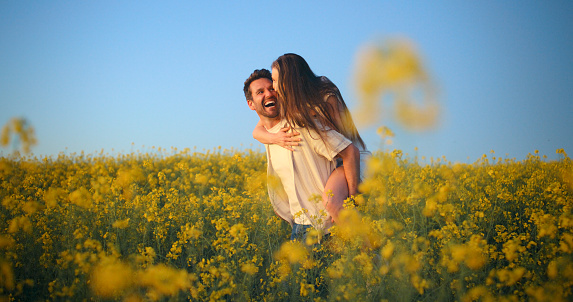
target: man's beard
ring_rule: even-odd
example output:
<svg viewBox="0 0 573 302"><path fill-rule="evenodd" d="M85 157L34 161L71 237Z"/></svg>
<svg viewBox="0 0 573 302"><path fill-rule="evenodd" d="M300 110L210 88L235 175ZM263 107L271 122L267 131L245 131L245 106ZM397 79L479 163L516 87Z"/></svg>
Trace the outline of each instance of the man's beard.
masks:
<svg viewBox="0 0 573 302"><path fill-rule="evenodd" d="M264 99L261 103L261 108L262 108L259 113L263 116L267 118L275 118L279 116L279 111L277 98L273 98L275 99L273 100L275 104L274 106L276 110L274 113L268 113L265 109L269 107L265 107L265 103L270 100L268 99Z"/></svg>

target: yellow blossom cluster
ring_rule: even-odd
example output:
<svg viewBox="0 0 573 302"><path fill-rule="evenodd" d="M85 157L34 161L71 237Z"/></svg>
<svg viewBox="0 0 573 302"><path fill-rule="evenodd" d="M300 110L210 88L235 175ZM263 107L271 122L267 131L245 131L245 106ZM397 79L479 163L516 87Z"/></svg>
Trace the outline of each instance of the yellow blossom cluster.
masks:
<svg viewBox="0 0 573 302"><path fill-rule="evenodd" d="M357 122L367 125L371 125L385 118L393 117L405 128L415 130L423 130L435 126L438 122L441 109L437 100L437 86L431 79L413 42L403 38L396 38L377 43L370 43L364 46L358 51L355 64L354 81L355 89L358 95ZM387 115L382 117L382 112L387 112Z"/></svg>
<svg viewBox="0 0 573 302"><path fill-rule="evenodd" d="M155 301L165 299L195 299L200 300L241 299L263 293L260 280L265 272L263 265L274 260L273 253L288 236L288 224L276 218L266 195L265 158L259 151L209 150L205 152L179 151L173 149L170 154L159 150L145 154L137 153L116 156L75 154L41 158L14 155L0 158L0 216L0 297L17 300L43 299L48 300L82 300L92 297L130 301Z"/></svg>
<svg viewBox="0 0 573 302"><path fill-rule="evenodd" d="M15 153L18 149L18 146L21 146L23 153L29 153L32 146L33 146L37 143L34 129L26 119L22 118L11 118L2 128L0 135L0 147L7 147L12 143ZM11 136L15 136L14 138Z"/></svg>
<svg viewBox="0 0 573 302"><path fill-rule="evenodd" d="M425 165L399 150L375 153L369 163L368 177L360 186L362 194L346 202L338 223L327 234L311 229L304 241L289 242L290 226L275 215L268 199L265 158L261 151L217 150L202 152L182 151L139 153L113 156L76 154L47 158L13 156L0 158L0 298L4 300L91 300L144 301L174 300L211 301L332 301L403 301L426 300L432 301L569 300L573 297L573 192L569 178L573 165L565 153L559 150L560 160L549 161L535 154L522 161L484 156L473 164L451 163L442 158ZM393 136L389 129L381 129L381 136Z"/></svg>
<svg viewBox="0 0 573 302"><path fill-rule="evenodd" d="M563 150L556 151L563 156L559 160L549 161L535 153L522 161L485 156L472 164L450 163L444 159L432 160L432 164L423 164L396 151L390 152L378 152L370 162L369 176L360 187L363 195L355 210L362 213L362 221L370 225L366 229L357 222L355 230L367 229L370 237L379 236L368 249L376 274L371 274L359 282L346 276L343 266L353 267L349 260L344 266L338 263L330 269L331 276L339 279L341 284L356 283L352 286L367 288L374 284L384 287L386 293L363 292L358 294L358 299L372 300L380 297L390 300L418 300L422 298L432 300L496 301L501 300L521 301L570 300L573 296L573 226L570 222L573 212L573 201L570 184L565 173L571 169L572 163ZM366 247L344 242L346 248L355 246L355 254L364 253ZM386 284L394 284L401 289L393 293ZM346 240L342 233L337 239Z"/></svg>

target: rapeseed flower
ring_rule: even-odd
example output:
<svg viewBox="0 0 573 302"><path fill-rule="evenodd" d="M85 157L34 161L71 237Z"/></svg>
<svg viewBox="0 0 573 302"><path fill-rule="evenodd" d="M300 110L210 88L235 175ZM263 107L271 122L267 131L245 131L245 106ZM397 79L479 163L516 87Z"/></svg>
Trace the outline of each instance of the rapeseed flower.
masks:
<svg viewBox="0 0 573 302"><path fill-rule="evenodd" d="M358 52L355 65L354 81L359 97L358 121L367 125L372 124L380 119L383 96L394 98L394 115L405 127L417 130L423 130L436 124L440 111L436 98L436 88L430 79L412 42L405 39L395 39L376 44L366 45Z"/></svg>
<svg viewBox="0 0 573 302"><path fill-rule="evenodd" d="M19 231L22 231L27 233L31 233L33 227L31 222L29 218L25 216L20 216L13 218L9 223L8 232L11 233L15 233Z"/></svg>
<svg viewBox="0 0 573 302"><path fill-rule="evenodd" d="M393 254L395 249L395 245L390 241L388 241L386 245L382 248L381 253L382 257L386 259L390 259Z"/></svg>
<svg viewBox="0 0 573 302"><path fill-rule="evenodd" d="M69 198L70 202L82 208L86 209L90 209L92 205L92 194L84 187L82 187L70 193Z"/></svg>
<svg viewBox="0 0 573 302"><path fill-rule="evenodd" d="M278 251L275 255L275 259L280 261L284 261L289 264L298 264L302 263L307 259L308 255L308 251L300 242L296 241L289 241L284 243L283 243Z"/></svg>
<svg viewBox="0 0 573 302"><path fill-rule="evenodd" d="M113 258L106 258L98 265L94 269L91 275L90 282L91 287L95 294L103 298L118 298L124 294L124 291L128 290L133 284L133 270L127 265Z"/></svg>
<svg viewBox="0 0 573 302"><path fill-rule="evenodd" d="M568 253L569 254L573 253L573 234L569 233L564 233L561 237L559 249L561 251L564 253Z"/></svg>
<svg viewBox="0 0 573 302"><path fill-rule="evenodd" d="M24 153L29 153L31 147L37 143L34 129L25 118L13 118L5 124L2 129L0 136L0 146L5 147L9 145L11 141L11 137L12 133L19 138L16 142L20 144Z"/></svg>
<svg viewBox="0 0 573 302"><path fill-rule="evenodd" d="M258 271L258 267L254 264L249 262L241 265L241 271L246 273L250 275L255 275Z"/></svg>
<svg viewBox="0 0 573 302"><path fill-rule="evenodd" d="M194 278L184 271L169 267L165 265L160 264L158 265L151 266L142 271L138 272L136 280L138 285L143 286L148 288L148 295L152 300L156 300L162 297L175 295L181 291L189 289L191 287L191 283Z"/></svg>
<svg viewBox="0 0 573 302"><path fill-rule="evenodd" d="M120 229L124 229L128 227L129 226L129 222L130 218L125 218L127 219L119 220L115 221L112 225L112 227Z"/></svg>
<svg viewBox="0 0 573 302"><path fill-rule="evenodd" d="M365 301L415 299L432 300L518 300L535 299L570 300L573 283L573 221L571 191L562 173L571 170L571 161L563 153L558 161L550 161L535 153L523 161L484 157L472 164L451 164L444 158L432 159L430 164L420 163L401 150L374 152L368 173L355 204L348 200L340 222L331 229L331 238L317 247L320 230L310 230L306 242L287 245L290 226L274 214L267 195L264 153L249 151L182 152L160 155L155 147L153 153L118 155L62 155L57 158L34 159L22 157L0 158L0 222L0 259L3 274L0 294L15 299L81 300L98 299L121 300L289 300L306 299L320 301L351 299ZM124 276L129 281L106 283L104 276ZM198 173L206 178L197 183Z"/></svg>
<svg viewBox="0 0 573 302"><path fill-rule="evenodd" d="M496 276L501 284L505 286L512 286L522 278L526 272L526 269L522 267L516 267L516 268L509 270L511 269L501 269L496 271Z"/></svg>
<svg viewBox="0 0 573 302"><path fill-rule="evenodd" d="M0 289L4 288L10 291L14 289L16 283L14 277L14 273L11 264L5 261L0 261Z"/></svg>

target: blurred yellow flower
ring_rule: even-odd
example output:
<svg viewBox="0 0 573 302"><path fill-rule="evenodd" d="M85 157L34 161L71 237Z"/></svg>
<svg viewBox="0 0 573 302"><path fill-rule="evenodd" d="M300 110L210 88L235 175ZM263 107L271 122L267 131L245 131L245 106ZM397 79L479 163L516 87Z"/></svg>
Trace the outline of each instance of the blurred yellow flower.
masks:
<svg viewBox="0 0 573 302"><path fill-rule="evenodd" d="M328 276L331 278L336 279L342 278L344 275L344 266L342 262L340 261L335 261L337 262L332 263L327 269Z"/></svg>
<svg viewBox="0 0 573 302"><path fill-rule="evenodd" d="M58 202L65 194L64 190L60 188L56 188L50 187L44 194L44 199L45 203L48 208L52 208L58 205Z"/></svg>
<svg viewBox="0 0 573 302"><path fill-rule="evenodd" d="M35 213L43 207L38 202L34 201L29 201L23 204L25 205L22 206L22 210L28 215L34 214Z"/></svg>
<svg viewBox="0 0 573 302"><path fill-rule="evenodd" d="M253 275L257 273L258 271L258 267L253 264L254 263L249 262L241 265L241 271L246 273L250 275Z"/></svg>
<svg viewBox="0 0 573 302"><path fill-rule="evenodd" d="M395 135L392 131L391 129L386 126L381 126L383 127L379 127L377 131L378 135L383 139L389 138L390 137L394 137Z"/></svg>
<svg viewBox="0 0 573 302"><path fill-rule="evenodd" d="M352 243L360 244L370 248L377 248L380 244L380 237L371 227L368 222L363 220L361 215L358 211L348 208L340 211L338 224L334 233L342 240Z"/></svg>
<svg viewBox="0 0 573 302"><path fill-rule="evenodd" d="M12 266L8 262L0 260L0 288L4 288L10 291L14 289L16 283L15 282L13 270Z"/></svg>
<svg viewBox="0 0 573 302"><path fill-rule="evenodd" d="M2 127L2 130L0 138L0 145L4 147L10 144L10 129L9 124L7 124Z"/></svg>
<svg viewBox="0 0 573 302"><path fill-rule="evenodd" d="M5 124L2 129L0 136L0 146L5 147L9 145L11 140L11 132L19 138L17 142L21 145L22 151L25 153L29 153L31 147L37 143L34 129L25 118L13 118Z"/></svg>
<svg viewBox="0 0 573 302"><path fill-rule="evenodd" d="M509 270L510 269L501 269L496 271L496 275L499 281L505 285L506 286L512 286L522 278L526 272L526 269L522 267L517 267L517 268Z"/></svg>
<svg viewBox="0 0 573 302"><path fill-rule="evenodd" d="M92 289L97 296L104 298L119 298L133 283L133 275L134 273L129 266L113 258L104 258L100 264L95 267L91 275L90 284Z"/></svg>
<svg viewBox="0 0 573 302"><path fill-rule="evenodd" d="M92 205L92 196L90 192L84 187L82 187L78 189L69 194L69 199L71 203L76 205L85 209L89 209Z"/></svg>
<svg viewBox="0 0 573 302"><path fill-rule="evenodd" d="M184 270L180 270L161 264L151 266L143 271L138 272L137 281L139 285L147 287L152 293L152 295L156 297L167 296L172 296L191 287L191 279L188 273Z"/></svg>
<svg viewBox="0 0 573 302"><path fill-rule="evenodd" d="M550 279L554 279L557 278L558 274L558 270L557 261L554 260L550 262L547 267L547 275Z"/></svg>
<svg viewBox="0 0 573 302"><path fill-rule="evenodd" d="M368 254L364 252L361 252L361 253L354 257L352 261L356 263L356 265L365 276L366 276L370 275L373 270L374 267L372 263L372 260Z"/></svg>
<svg viewBox="0 0 573 302"><path fill-rule="evenodd" d="M301 263L308 257L308 251L305 246L301 243L297 241L289 241L282 244L280 248L275 254L275 259L281 261L285 261L290 264L294 264Z"/></svg>
<svg viewBox="0 0 573 302"><path fill-rule="evenodd" d="M481 301L494 301L494 300L490 293L488 292L487 287L481 285L472 288L465 294L462 300L463 302L480 301L480 299L480 298L484 298Z"/></svg>
<svg viewBox="0 0 573 302"><path fill-rule="evenodd" d="M22 231L27 233L31 233L32 231L32 224L29 218L24 216L20 216L13 218L9 223L8 232L11 233L15 233L21 230Z"/></svg>
<svg viewBox="0 0 573 302"><path fill-rule="evenodd" d="M427 199L426 202L425 206L422 212L423 215L427 217L431 217L432 216L436 213L438 206L438 205L435 198L432 197L432 198Z"/></svg>
<svg viewBox="0 0 573 302"><path fill-rule="evenodd" d="M420 57L413 43L405 38L388 40L382 43L365 45L357 52L354 75L354 83L359 96L359 107L357 113L357 122L367 126L381 119L381 104L384 95L395 99L394 106L395 116L400 123L406 127L415 130L422 130L434 126L437 122L440 110L436 97L436 89L424 68Z"/></svg>
<svg viewBox="0 0 573 302"><path fill-rule="evenodd" d="M573 234L569 233L564 233L561 237L560 243L559 250L565 253L569 254L573 253Z"/></svg>
<svg viewBox="0 0 573 302"><path fill-rule="evenodd" d="M532 220L535 222L539 229L537 236L541 238L546 236L550 238L555 238L555 234L557 233L557 225L554 223L558 220L550 214L544 214L536 213L532 216Z"/></svg>
<svg viewBox="0 0 573 302"><path fill-rule="evenodd" d="M395 246L391 241L387 241L389 242L383 247L381 251L381 255L386 259L390 259L394 251L395 247Z"/></svg>
<svg viewBox="0 0 573 302"><path fill-rule="evenodd" d="M112 227L120 229L123 229L128 227L130 218L125 218L127 219L115 221L112 225Z"/></svg>
<svg viewBox="0 0 573 302"><path fill-rule="evenodd" d="M418 274L415 274L411 276L410 281L411 283L416 289L420 295L423 295L426 289L430 288L430 283L425 279L421 278Z"/></svg>
<svg viewBox="0 0 573 302"><path fill-rule="evenodd" d="M0 235L0 249L4 249L12 247L14 243L14 241L11 237L3 235Z"/></svg>
<svg viewBox="0 0 573 302"><path fill-rule="evenodd" d="M303 298L304 297L308 296L309 293L313 293L314 291L314 285L306 283L307 282L301 282L300 285L300 294Z"/></svg>
<svg viewBox="0 0 573 302"><path fill-rule="evenodd" d="M315 244L320 243L320 233L319 231L315 229L311 229L311 230L307 232L305 243L307 246L311 246Z"/></svg>
<svg viewBox="0 0 573 302"><path fill-rule="evenodd" d="M187 238L192 239L197 239L202 235L202 231L196 227L194 226L190 226L188 223L185 227L185 230L184 230L187 237Z"/></svg>

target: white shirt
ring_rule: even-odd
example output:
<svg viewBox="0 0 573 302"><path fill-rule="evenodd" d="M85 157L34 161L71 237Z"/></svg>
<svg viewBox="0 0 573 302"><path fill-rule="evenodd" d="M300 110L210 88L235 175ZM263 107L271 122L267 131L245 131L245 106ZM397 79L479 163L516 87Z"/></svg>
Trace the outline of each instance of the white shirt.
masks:
<svg viewBox="0 0 573 302"><path fill-rule="evenodd" d="M277 145L265 145L267 152L269 185L268 187L270 199L276 213L282 218L292 224L294 223L312 225L318 229L326 230L332 226L331 218L326 211L322 201L322 194L326 183L331 173L336 167L335 157L352 142L338 132L330 130L324 132L324 142L317 133L304 128L295 127L295 131L300 132L301 144L295 147L295 151L289 151ZM282 121L274 127L266 130L272 133L277 133L285 126L286 122ZM273 185L277 183L277 177L281 184Z"/></svg>

